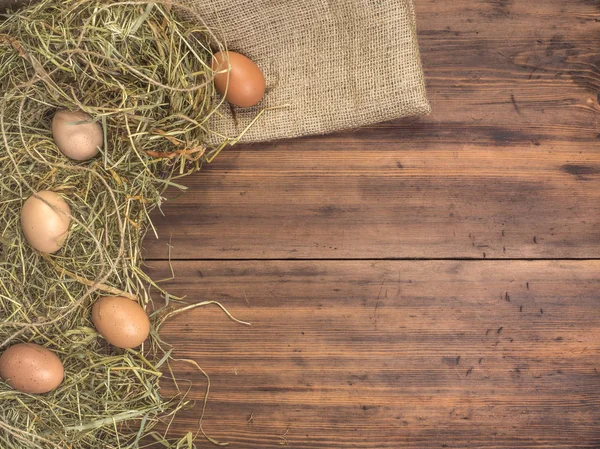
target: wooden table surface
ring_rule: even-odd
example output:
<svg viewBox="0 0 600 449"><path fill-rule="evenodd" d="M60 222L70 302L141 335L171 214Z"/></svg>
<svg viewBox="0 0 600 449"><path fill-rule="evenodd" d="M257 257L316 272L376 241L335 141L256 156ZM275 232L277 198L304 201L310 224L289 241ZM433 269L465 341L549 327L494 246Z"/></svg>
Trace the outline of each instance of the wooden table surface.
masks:
<svg viewBox="0 0 600 449"><path fill-rule="evenodd" d="M145 243L148 272L157 279L170 277L169 246L175 278L163 284L174 295L187 295L188 301L219 300L239 318L252 322L251 328L232 323L219 310L199 309L177 317L164 328L164 338L175 344L177 357L195 359L212 377L212 393L203 427L209 434L243 449L285 446L296 448L599 448L600 438L600 0L453 0L416 0L419 36L433 114L424 118L392 122L334 135L230 148L202 172L183 181L190 191L172 197L154 217L159 239L149 236ZM201 401L206 383L200 374L182 363L176 374L195 383L193 397ZM196 429L200 407L184 413L173 426L178 433Z"/></svg>

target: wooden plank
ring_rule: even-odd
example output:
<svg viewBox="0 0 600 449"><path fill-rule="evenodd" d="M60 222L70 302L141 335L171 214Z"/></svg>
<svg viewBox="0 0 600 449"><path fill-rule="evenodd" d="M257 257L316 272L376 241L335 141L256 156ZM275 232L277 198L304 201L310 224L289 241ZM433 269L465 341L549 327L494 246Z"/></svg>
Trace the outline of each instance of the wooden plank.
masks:
<svg viewBox="0 0 600 449"><path fill-rule="evenodd" d="M176 280L164 285L174 294L187 295L190 300L219 300L238 318L251 321L252 327L237 326L215 308L198 309L177 317L164 327L163 337L176 345L176 357L195 359L212 377L212 394L203 428L212 436L230 442L240 449L279 447L284 442L297 449L362 447L367 448L596 448L600 446L600 294L600 261L215 261L173 263ZM192 398L202 400L204 377L186 365L176 365L177 375L194 383ZM200 406L179 417L173 424L177 433L196 429ZM153 262L149 273L156 279L171 276L167 262Z"/></svg>
<svg viewBox="0 0 600 449"><path fill-rule="evenodd" d="M164 205L165 218L155 214L160 240L146 240L147 258L167 258L167 241L172 241L172 257L185 259L302 258L592 258L600 255L600 110L599 7L597 1L452 1L421 0L417 1L419 36L434 115L418 120L404 120L341 134L227 149L206 171L183 181L191 191Z"/></svg>

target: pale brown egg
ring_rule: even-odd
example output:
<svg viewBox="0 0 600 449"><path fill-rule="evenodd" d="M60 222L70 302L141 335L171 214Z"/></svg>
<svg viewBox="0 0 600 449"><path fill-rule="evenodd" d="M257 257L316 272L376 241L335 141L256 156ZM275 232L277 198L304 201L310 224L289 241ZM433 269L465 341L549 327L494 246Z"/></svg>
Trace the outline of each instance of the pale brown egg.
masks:
<svg viewBox="0 0 600 449"><path fill-rule="evenodd" d="M26 200L21 211L21 223L24 235L29 244L38 251L45 253L53 253L59 250L63 245L68 235L69 227L71 222L70 211L70 207L63 198L56 193L51 191L41 191L36 194L54 207L51 207L40 199L33 195Z"/></svg>
<svg viewBox="0 0 600 449"><path fill-rule="evenodd" d="M51 351L41 346L31 343L21 343L8 347L0 357L0 377L9 385L13 388L25 393L38 394L50 392L59 386L62 382L64 378L64 368L60 359Z"/></svg>
<svg viewBox="0 0 600 449"><path fill-rule="evenodd" d="M97 330L108 342L117 347L122 348L133 348L141 345L148 336L150 331L150 324L148 316L142 307L135 301L124 297L110 296L106 296L98 299L94 304L92 308L92 321Z"/></svg>
<svg viewBox="0 0 600 449"><path fill-rule="evenodd" d="M92 158L97 155L103 143L103 131L101 126L98 122L94 122L91 116L82 111L59 110L55 114L52 123L52 131L55 143L61 152L70 158L79 161L84 161Z"/></svg>
<svg viewBox="0 0 600 449"><path fill-rule="evenodd" d="M229 51L227 52L218 52L214 54L211 64L212 69L215 73L214 80L215 87L220 94L225 96L225 99L232 104L241 107L249 107L254 106L260 102L264 96L265 90L265 79L263 74L257 65L247 57L235 52Z"/></svg>

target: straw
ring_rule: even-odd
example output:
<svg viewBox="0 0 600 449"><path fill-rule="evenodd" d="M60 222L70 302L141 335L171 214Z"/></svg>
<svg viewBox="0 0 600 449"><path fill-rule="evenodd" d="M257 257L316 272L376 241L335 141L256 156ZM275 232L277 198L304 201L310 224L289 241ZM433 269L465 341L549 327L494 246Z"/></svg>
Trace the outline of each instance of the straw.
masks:
<svg viewBox="0 0 600 449"><path fill-rule="evenodd" d="M0 446L4 449L134 449L152 442L163 448L193 448L196 432L173 438L158 429L167 428L177 411L192 404L187 398L189 390L174 383L179 394L173 398L161 397L159 381L171 372L172 349L157 335L159 326L176 311L171 307L152 313L153 328L149 342L135 350L118 350L99 337L90 320L90 306L102 294L127 296L152 309L150 290L163 294L167 293L142 270L141 241L151 228L150 212L162 204L165 188L179 186L177 179L198 170L226 145L205 146L208 119L216 107L209 64L209 29L179 20L167 4L140 1L78 0L43 0L0 21L0 265L0 351L17 342L36 342L54 351L65 365L65 380L57 390L41 396L17 392L0 380ZM42 255L27 244L20 229L20 210L26 198L42 190L51 190L61 195L71 207L72 225L65 246L54 255ZM105 140L99 156L83 164L71 161L58 150L51 135L52 114L62 108L85 111L102 125ZM194 306L215 304L209 300Z"/></svg>

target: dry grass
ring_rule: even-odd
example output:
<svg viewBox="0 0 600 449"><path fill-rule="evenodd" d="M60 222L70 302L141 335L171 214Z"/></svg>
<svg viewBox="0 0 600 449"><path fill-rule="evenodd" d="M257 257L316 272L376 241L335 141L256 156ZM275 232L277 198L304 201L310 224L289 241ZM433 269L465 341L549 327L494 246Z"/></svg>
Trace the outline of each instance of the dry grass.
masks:
<svg viewBox="0 0 600 449"><path fill-rule="evenodd" d="M116 350L99 337L90 322L90 306L100 293L123 294L150 303L149 288L161 289L142 271L141 240L150 227L149 212L161 204L161 193L169 186L177 186L177 179L198 169L223 147L205 148L208 118L216 109L208 61L210 50L206 47L208 29L179 21L167 6L137 1L116 2L105 0L45 0L0 22L0 236L0 349L17 342L34 342L52 349L63 361L67 378L56 391L43 395L30 395L14 391L0 380L0 446L4 449L96 449L135 448L149 438L165 448L193 448L192 435L173 440L152 430L159 421L168 422L177 410L187 405L185 390L171 400L160 396L159 381L168 372L172 349L159 338L157 330L169 311L154 312L151 340L138 350ZM25 199L38 190L52 190L62 195L71 207L73 223L66 245L55 255L45 256L31 249L24 240L19 223L20 209ZM73 163L55 148L50 129L52 115L58 108L83 109L102 124L105 144L100 156L86 163Z"/></svg>

